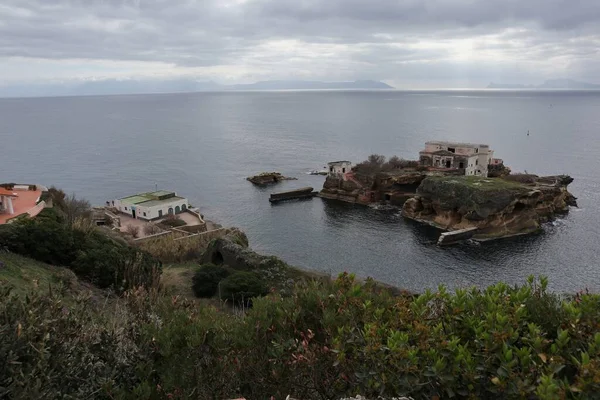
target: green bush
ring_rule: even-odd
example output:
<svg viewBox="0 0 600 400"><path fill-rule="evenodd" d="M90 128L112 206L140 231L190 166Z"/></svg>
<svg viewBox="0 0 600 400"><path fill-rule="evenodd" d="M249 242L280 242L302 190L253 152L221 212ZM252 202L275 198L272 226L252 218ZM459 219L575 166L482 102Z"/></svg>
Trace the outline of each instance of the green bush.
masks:
<svg viewBox="0 0 600 400"><path fill-rule="evenodd" d="M501 283L482 289L459 289L452 293L443 288L416 296L394 296L371 281L359 284L352 275L342 274L335 282L309 282L295 288L293 296L273 295L254 299L252 308L232 316L228 311L171 297L157 297L144 290L129 291L123 300L128 307L100 311L98 305L90 302L67 306L68 301L54 296L19 298L0 295L0 398L203 399L266 398L337 399L361 394L367 398L410 396L415 399L448 398L471 399L594 399L600 392L600 295L581 292L573 297L548 300L545 280L514 287ZM543 306L529 300L539 298Z"/></svg>
<svg viewBox="0 0 600 400"><path fill-rule="evenodd" d="M0 248L50 264L69 267L79 276L102 288L111 287L119 292L139 285L148 286L157 285L162 265L147 253L112 239L97 229L87 232L78 230L67 224L61 214L51 210L45 210L35 218L27 218L11 224L0 225Z"/></svg>
<svg viewBox="0 0 600 400"><path fill-rule="evenodd" d="M200 267L193 277L193 281L192 288L196 297L205 298L213 297L217 293L219 282L220 282L229 275L229 271L223 267L210 264L207 264Z"/></svg>
<svg viewBox="0 0 600 400"><path fill-rule="evenodd" d="M136 367L141 361L141 353L135 344L136 332L135 322L119 318L120 311L112 309L106 312L110 319L98 311L98 306L88 298L66 300L53 294L37 292L29 294L25 300L11 293L10 289L0 284L0 399L111 399L114 388L128 388L137 386Z"/></svg>
<svg viewBox="0 0 600 400"><path fill-rule="evenodd" d="M264 296L268 293L268 289L263 280L254 272L238 271L221 281L221 298L224 300L231 300L235 303L240 304L249 304L249 301L254 297Z"/></svg>

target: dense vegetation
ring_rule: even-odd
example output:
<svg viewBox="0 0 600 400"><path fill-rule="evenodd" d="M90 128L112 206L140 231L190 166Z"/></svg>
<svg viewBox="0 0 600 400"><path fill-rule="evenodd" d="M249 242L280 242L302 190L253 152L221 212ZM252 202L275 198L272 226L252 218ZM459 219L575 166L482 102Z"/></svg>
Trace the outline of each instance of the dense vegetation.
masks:
<svg viewBox="0 0 600 400"><path fill-rule="evenodd" d="M355 165L353 169L356 173L367 175L371 175L384 172L393 172L391 171L407 168L412 168L419 169L420 167L419 162L414 160L408 160L393 156L386 161L386 157L378 154L372 154L364 161Z"/></svg>
<svg viewBox="0 0 600 400"><path fill-rule="evenodd" d="M21 297L11 296L5 288L0 291L0 397L12 398L203 399L227 399L243 395L250 399L284 398L289 394L301 399L337 399L344 395L363 394L371 398L409 395L416 399L430 398L592 398L600 392L600 295L582 293L566 300L546 291L546 281L531 281L519 288L500 283L482 291L474 289L450 293L443 288L417 296L393 296L370 281L362 284L346 273L333 282L315 282L298 285L292 296L283 297L275 293L255 300L252 309L233 315L226 309L200 305L142 290L129 291L120 302L105 306L85 297L68 306L58 295Z"/></svg>
<svg viewBox="0 0 600 400"><path fill-rule="evenodd" d="M78 219L75 215L61 212L61 208L44 209L35 219L22 218L10 224L0 225L0 248L50 264L69 267L80 277L102 288L111 288L118 292L141 286L157 286L162 264L149 254L111 236L93 226L86 219Z"/></svg>

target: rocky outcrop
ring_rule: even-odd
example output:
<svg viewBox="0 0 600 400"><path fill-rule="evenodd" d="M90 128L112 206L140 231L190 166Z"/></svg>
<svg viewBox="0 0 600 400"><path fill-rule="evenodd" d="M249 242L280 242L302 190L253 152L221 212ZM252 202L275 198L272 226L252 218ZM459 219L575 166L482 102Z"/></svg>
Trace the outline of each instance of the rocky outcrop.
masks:
<svg viewBox="0 0 600 400"><path fill-rule="evenodd" d="M248 271L254 272L260 276L268 286L283 294L289 294L298 281L309 279L329 279L328 275L301 270L291 266L275 256L265 256L252 251L248 246L247 236L242 232L236 229L224 237L215 239L210 243L200 259L200 264L208 264L223 265L235 270Z"/></svg>
<svg viewBox="0 0 600 400"><path fill-rule="evenodd" d="M403 168L392 171L372 173L353 172L344 176L328 176L319 195L320 197L365 205L382 202L396 206L402 206L406 200L414 195L418 186L426 177L453 174L453 172L445 172L421 170L413 168Z"/></svg>
<svg viewBox="0 0 600 400"><path fill-rule="evenodd" d="M280 172L264 172L257 175L251 176L246 179L254 184L263 186L264 185L272 184L280 182L286 180L295 180L298 178L287 177L283 176Z"/></svg>
<svg viewBox="0 0 600 400"><path fill-rule="evenodd" d="M345 201L351 203L361 203L367 204L361 200L361 195L365 190L365 186L356 180L345 180L341 177L334 177L328 176L325 181L322 189L319 193L319 197L335 200Z"/></svg>
<svg viewBox="0 0 600 400"><path fill-rule="evenodd" d="M559 176L539 177L532 175L522 176L515 175L504 178L486 178L473 176L439 177L428 177L420 185L415 196L404 203L402 212L405 217L451 231L469 228L479 228L472 238L482 240L526 234L539 230L541 223L550 220L558 214L568 211L569 206L577 205L575 197L567 191L567 186L574 180L568 176Z"/></svg>

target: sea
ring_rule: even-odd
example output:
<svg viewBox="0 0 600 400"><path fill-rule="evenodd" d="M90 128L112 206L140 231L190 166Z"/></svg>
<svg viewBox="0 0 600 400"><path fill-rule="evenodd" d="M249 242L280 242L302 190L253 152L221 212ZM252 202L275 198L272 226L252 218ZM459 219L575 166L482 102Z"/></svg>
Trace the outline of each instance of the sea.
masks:
<svg viewBox="0 0 600 400"><path fill-rule="evenodd" d="M207 219L244 230L254 251L278 256L297 267L336 275L345 271L372 278L415 292L444 285L450 288L483 287L501 281L511 284L523 284L529 275L549 277L550 288L558 292L600 291L600 91L576 91L447 90L443 91L310 91L238 92L0 99L0 181L53 185L102 206L106 201L157 188L176 191L201 210ZM466 244L442 248L435 245L439 231L404 219L398 210L380 210L317 198L271 205L268 200L270 192L308 186L320 189L325 177L306 174L336 160L362 161L374 153L415 160L428 139L488 143L514 172L571 175L575 180L569 189L578 198L579 208L572 208L569 214L545 225L541 234L480 244ZM244 178L263 171L276 171L298 179L267 188L255 187Z"/></svg>

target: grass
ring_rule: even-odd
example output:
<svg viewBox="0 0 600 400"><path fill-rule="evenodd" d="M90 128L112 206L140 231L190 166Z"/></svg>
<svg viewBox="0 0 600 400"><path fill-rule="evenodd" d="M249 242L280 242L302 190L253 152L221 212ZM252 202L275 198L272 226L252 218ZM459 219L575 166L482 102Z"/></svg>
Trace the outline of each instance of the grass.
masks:
<svg viewBox="0 0 600 400"><path fill-rule="evenodd" d="M450 177L446 176L433 176L427 178L435 181L447 183L455 183L464 185L470 188L485 191L511 190L520 189L524 189L525 185L517 182L505 180L501 178L489 178L477 176L454 176Z"/></svg>
<svg viewBox="0 0 600 400"><path fill-rule="evenodd" d="M40 262L16 254L5 252L0 253L0 261L3 265L0 268L0 281L8 283L13 287L13 291L18 294L25 294L35 289L46 290L51 287L56 287L62 284L72 285L77 279L73 272L65 268L53 266Z"/></svg>
<svg viewBox="0 0 600 400"><path fill-rule="evenodd" d="M173 295L179 295L191 299L196 299L192 290L192 278L199 266L196 262L187 262L185 263L180 263L163 265L163 272L161 276L161 285L166 292Z"/></svg>

